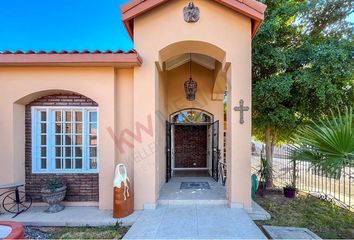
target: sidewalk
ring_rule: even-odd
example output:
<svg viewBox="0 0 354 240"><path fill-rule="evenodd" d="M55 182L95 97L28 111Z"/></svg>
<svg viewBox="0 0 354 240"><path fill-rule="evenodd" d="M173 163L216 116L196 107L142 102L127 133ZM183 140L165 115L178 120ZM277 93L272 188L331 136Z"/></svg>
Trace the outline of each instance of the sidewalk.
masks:
<svg viewBox="0 0 354 240"><path fill-rule="evenodd" d="M227 206L215 205L171 205L169 206L160 206L155 210L145 210L138 219L125 236L124 239L266 239L266 237L252 220L245 210L241 209L229 208Z"/></svg>
<svg viewBox="0 0 354 240"><path fill-rule="evenodd" d="M100 210L96 207L66 207L63 211L56 213L45 213L44 211L47 207L31 207L29 210L12 219L13 214L5 213L2 212L0 215L0 221L17 221L22 223L27 226L87 226L85 225L94 226L98 226L111 225L115 224L119 220L125 226L129 226L133 224L140 215L142 211L136 211L131 215L125 218L121 219L114 219L112 216L112 211L106 210Z"/></svg>

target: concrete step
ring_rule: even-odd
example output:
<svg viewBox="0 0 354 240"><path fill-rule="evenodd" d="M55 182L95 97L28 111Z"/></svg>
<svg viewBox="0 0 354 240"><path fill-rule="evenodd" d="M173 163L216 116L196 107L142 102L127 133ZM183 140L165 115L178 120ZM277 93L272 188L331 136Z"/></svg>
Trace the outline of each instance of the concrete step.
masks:
<svg viewBox="0 0 354 240"><path fill-rule="evenodd" d="M320 237L308 229L306 228L289 227L271 226L264 225L263 227L268 234L272 239L321 239Z"/></svg>
<svg viewBox="0 0 354 240"><path fill-rule="evenodd" d="M173 200L164 199L160 199L159 201L158 199L158 205L162 206L167 205L223 205L227 206L228 204L228 200L218 199L220 200L182 200L184 199L177 200L173 199Z"/></svg>
<svg viewBox="0 0 354 240"><path fill-rule="evenodd" d="M252 220L267 220L271 219L271 215L264 209L254 201L252 201L252 207L250 211L248 211L248 213Z"/></svg>

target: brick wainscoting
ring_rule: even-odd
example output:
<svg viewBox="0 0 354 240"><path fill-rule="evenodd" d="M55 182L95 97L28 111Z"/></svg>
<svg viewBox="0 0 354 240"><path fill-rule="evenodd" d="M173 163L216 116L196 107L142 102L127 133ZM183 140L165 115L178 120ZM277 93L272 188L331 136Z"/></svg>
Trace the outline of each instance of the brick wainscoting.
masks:
<svg viewBox="0 0 354 240"><path fill-rule="evenodd" d="M175 139L175 167L180 168L203 168L207 167L207 126L201 125L175 125L175 133L174 131Z"/></svg>
<svg viewBox="0 0 354 240"><path fill-rule="evenodd" d="M37 99L26 106L25 113L25 140L26 138L25 147L25 171L26 191L30 194L34 201L41 201L41 196L40 191L44 183L50 179L57 178L64 178L67 183L68 188L65 201L99 201L99 178L98 174L32 174L32 161L31 150L32 146L31 133L31 107L34 106L99 106L94 101L84 96L72 94L57 94L48 96Z"/></svg>

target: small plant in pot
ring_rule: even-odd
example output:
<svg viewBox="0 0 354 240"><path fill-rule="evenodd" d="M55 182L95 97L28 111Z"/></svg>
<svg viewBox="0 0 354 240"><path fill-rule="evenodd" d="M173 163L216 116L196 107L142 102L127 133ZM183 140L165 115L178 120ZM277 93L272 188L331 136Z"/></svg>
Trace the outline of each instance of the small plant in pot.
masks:
<svg viewBox="0 0 354 240"><path fill-rule="evenodd" d="M52 213L56 213L62 211L64 208L64 206L60 204L63 199L65 198L67 187L63 180L53 179L49 180L46 185L41 189L41 193L43 201L49 204L49 208L45 210L45 212Z"/></svg>
<svg viewBox="0 0 354 240"><path fill-rule="evenodd" d="M284 195L285 197L290 198L294 198L296 195L296 188L294 184L287 184L284 188L283 186Z"/></svg>
<svg viewBox="0 0 354 240"><path fill-rule="evenodd" d="M263 154L263 150L262 150L260 158L260 168L257 173L259 177L259 183L258 187L257 192L256 192L258 196L262 196L263 197L266 191L266 183L271 173L271 169L266 159Z"/></svg>

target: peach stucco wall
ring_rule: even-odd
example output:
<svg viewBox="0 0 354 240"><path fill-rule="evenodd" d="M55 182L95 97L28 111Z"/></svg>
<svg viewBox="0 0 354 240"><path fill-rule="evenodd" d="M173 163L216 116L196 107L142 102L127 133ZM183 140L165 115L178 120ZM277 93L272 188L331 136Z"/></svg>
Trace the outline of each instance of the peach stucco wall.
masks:
<svg viewBox="0 0 354 240"><path fill-rule="evenodd" d="M156 122L155 122L157 137L157 142L156 146L157 154L157 169L156 182L155 184L159 187L156 187L156 194L158 195L160 189L165 182L166 178L166 154L165 156L166 150L166 122L168 114L168 88L167 90L168 83L168 79L167 75L165 71L158 71L159 80L156 85L158 94L155 96L156 102L156 109L157 107L156 116Z"/></svg>
<svg viewBox="0 0 354 240"><path fill-rule="evenodd" d="M133 69L116 69L115 104L116 113L115 120L116 127L115 132L115 137L120 139L120 143L116 142L119 146L116 146L116 163L122 163L126 165L129 178L133 184L134 178L134 172L133 170L134 166L134 161L133 156L134 149L131 144L133 143L133 138L127 132L134 133L133 112ZM121 141L122 138L130 144L125 144Z"/></svg>
<svg viewBox="0 0 354 240"><path fill-rule="evenodd" d="M228 9L213 1L195 0L194 4L200 8L200 20L196 23L186 23L183 18L183 8L188 4L188 0L171 1L140 16L134 20L134 41L136 49L143 58L143 66L134 68L134 122L144 122L147 116L152 116L153 122L157 121L155 115L157 108L155 97L158 93L156 86L159 80L157 69L162 68L165 60L176 55L189 52L206 54L219 60L225 72L228 65L228 88L229 94L228 117L229 127L227 131L229 137L227 158L229 174L228 183L228 193L231 206L250 207L251 203L250 194L250 173L251 165L250 161L251 151L251 122L250 111L245 114L245 124L239 124L239 114L231 109L238 104L239 99L243 99L246 105L251 106L251 22L249 18ZM155 144L155 151L135 165L134 171L136 195L136 207L141 208L146 204L150 207L155 203L158 197L158 185L155 179L159 157ZM155 135L146 137L142 142L136 142L136 150L141 151L146 148L152 142L156 143L158 135L155 128ZM160 67L155 67L158 62Z"/></svg>
<svg viewBox="0 0 354 240"><path fill-rule="evenodd" d="M198 108L203 109L210 112L215 115L216 120L223 120L223 100L217 100L213 101L212 98L213 85L214 71L205 68L195 63L192 63L192 76L193 80L197 82L198 85L196 97L195 101L188 101L185 96L184 87L184 82L189 79L189 62L179 67L170 71L167 71L168 91L168 114L171 114L182 109L187 108Z"/></svg>
<svg viewBox="0 0 354 240"><path fill-rule="evenodd" d="M239 124L239 113L232 110L242 98L247 106L251 106L251 23L250 19L220 5L214 1L194 0L195 5L199 7L201 19L196 23L186 23L183 19L183 9L190 0L171 1L134 19L134 44L143 61L142 65L133 69L117 69L110 67L0 67L0 132L3 137L0 138L0 183L24 181L24 105L37 97L62 91L72 91L86 96L99 103L99 145L99 206L103 209L112 209L112 185L115 163L122 162L127 165L131 180L134 181L135 209L155 207L161 185L165 180L165 124L163 120L168 118L169 113L192 105L183 100L182 82L186 80L186 65L167 73L163 70L164 60L182 53L200 53L214 58L221 63L221 71L227 75L228 103L227 153L228 175L228 196L231 206L250 207L251 203L250 195L251 119L250 111L245 113L245 124ZM217 119L222 120L222 101L212 101L206 92L211 93L213 73L196 65L195 77L200 85L196 103L205 103L203 108L213 113ZM199 98L206 96L206 102Z"/></svg>
<svg viewBox="0 0 354 240"><path fill-rule="evenodd" d="M124 70L116 70L110 67L94 68L88 67L84 68L76 67L0 67L0 94L1 98L0 105L0 131L2 136L0 139L0 150L1 154L0 163L0 183L8 183L20 181L24 181L24 152L25 148L24 131L24 106L35 98L46 95L66 91L78 93L86 96L96 101L99 105L99 113L100 117L99 128L99 204L101 209L112 209L112 187L115 162L127 162L128 157L132 155L132 149L128 149L124 154L118 152L115 143L108 130L110 127L116 134L125 128L132 129L132 69ZM129 171L132 175L132 165L129 165Z"/></svg>

